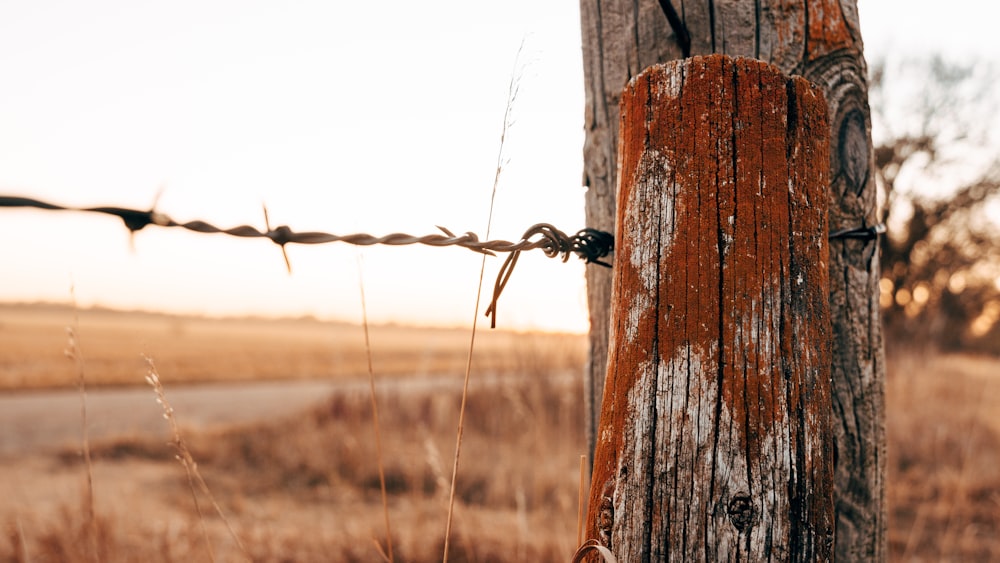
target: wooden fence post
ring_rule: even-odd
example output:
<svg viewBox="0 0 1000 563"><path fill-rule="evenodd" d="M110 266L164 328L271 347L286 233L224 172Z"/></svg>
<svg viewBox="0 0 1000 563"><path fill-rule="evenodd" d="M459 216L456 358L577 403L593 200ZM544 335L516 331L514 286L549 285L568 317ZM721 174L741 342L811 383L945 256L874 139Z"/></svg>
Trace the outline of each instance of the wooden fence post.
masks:
<svg viewBox="0 0 1000 563"><path fill-rule="evenodd" d="M596 448L587 524L588 535L611 549L620 561L824 561L832 557L834 525L827 219L829 152L827 109L821 92L799 77L790 79L761 61L712 55L651 67L628 83L621 102L618 208L609 365Z"/></svg>

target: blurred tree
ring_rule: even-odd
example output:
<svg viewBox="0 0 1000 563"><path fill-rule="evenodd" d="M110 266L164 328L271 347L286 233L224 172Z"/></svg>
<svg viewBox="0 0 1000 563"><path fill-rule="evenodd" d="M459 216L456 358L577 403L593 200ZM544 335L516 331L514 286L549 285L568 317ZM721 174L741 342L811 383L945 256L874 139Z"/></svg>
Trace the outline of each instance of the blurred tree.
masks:
<svg viewBox="0 0 1000 563"><path fill-rule="evenodd" d="M923 60L879 61L872 65L870 88L876 172L888 234L882 249L881 303L885 330L890 344L905 342L921 346L930 345L944 350L973 349L1000 352L1000 219L1000 100L994 87L997 73L994 66L980 61L956 63L935 57Z"/></svg>

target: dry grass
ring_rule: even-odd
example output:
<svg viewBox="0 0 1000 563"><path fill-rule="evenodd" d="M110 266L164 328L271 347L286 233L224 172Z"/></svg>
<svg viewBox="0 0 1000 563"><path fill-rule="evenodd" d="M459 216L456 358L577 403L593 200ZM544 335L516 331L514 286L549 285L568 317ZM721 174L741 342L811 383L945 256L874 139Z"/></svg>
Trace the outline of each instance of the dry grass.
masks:
<svg viewBox="0 0 1000 563"><path fill-rule="evenodd" d="M214 319L96 310L80 310L78 337L87 351L87 386L142 385L145 369L142 353L154 358L165 383L367 377L368 372L363 333L356 325L312 320ZM78 375L62 353L66 346L66 328L75 313L67 307L0 305L0 389L75 387ZM377 325L370 327L376 373L381 377L435 375L463 373L468 353L468 330ZM488 331L478 336L476 370L483 372L510 371L519 361L509 352L525 346L562 349L576 345L575 355L583 351L580 337L555 334L523 334L506 331ZM564 362L559 369L576 367L566 364L566 356L551 359ZM581 361L578 354L571 361Z"/></svg>
<svg viewBox="0 0 1000 563"><path fill-rule="evenodd" d="M889 470L887 495L890 512L890 551L896 561L1000 561L1000 445L1000 362L994 359L955 355L928 357L912 352L896 354L890 365L887 386L887 419Z"/></svg>
<svg viewBox="0 0 1000 563"><path fill-rule="evenodd" d="M567 560L575 549L579 456L583 451L579 394L584 356L581 336L485 334L478 362L492 369L474 371L467 405L465 451L457 483L457 502L450 554L451 561ZM362 387L352 386L311 409L290 417L223 429L184 429L184 440L190 456L254 561L375 561L380 557L373 541L383 529L370 400ZM183 469L177 466L166 428L162 438L128 437L92 442L96 523L87 528L82 515L82 461L76 450L0 461L0 496L13 499L0 509L0 561L95 561L80 545L97 543L96 561L208 561L210 556L200 529L204 521L217 561L242 560L237 541L228 535L225 521L206 511L200 517ZM398 390L380 390L378 400L384 440L386 478L396 561L437 561L441 559L455 428L460 400L460 370L454 370L455 386L442 391L439 379ZM399 335L382 354L403 358L413 350L429 356L426 361L437 366L434 354L452 339L467 348L466 333L396 328L380 333ZM81 332L88 351L88 379L96 346L82 314ZM372 335L377 373L380 360L378 327ZM287 348L271 361L285 362L296 350ZM223 354L212 359L214 369L226 369ZM129 332L109 323L108 335ZM219 334L215 341L238 340L231 334ZM151 390L149 403L136 408L156 408ZM269 334L263 327L242 335ZM175 411L177 422L184 424L184 411ZM158 368L165 381L169 376L158 359ZM222 331L225 323L205 321Z"/></svg>
<svg viewBox="0 0 1000 563"><path fill-rule="evenodd" d="M218 431L186 432L186 442L199 470L255 561L377 561L373 540L383 529L379 485L369 403L360 392L332 397L320 407L291 418ZM581 382L528 378L470 387L464 463L457 484L457 506L451 551L452 561L566 560L573 551L576 532L578 457L583 445L580 404L573 397ZM199 517L182 470L175 465L172 447L157 439L125 439L92 444L102 561L208 559L198 531ZM380 396L380 409L384 431L385 469L396 555L398 561L438 561L441 556L450 467L459 392L407 392ZM47 519L26 499L22 509L6 516L11 538L19 517L30 553L61 561L89 561L85 554L76 552L83 521L77 496L70 494ZM223 521L205 513L217 561L239 560L238 547L227 536ZM122 490L121 485L101 477L152 462L177 471L144 472L147 483ZM80 472L80 459L76 452L62 452L58 464L45 469L63 477ZM13 556L17 545L0 546L0 559ZM169 544L176 556L161 557L162 546ZM147 538L139 545L132 538Z"/></svg>
<svg viewBox="0 0 1000 563"><path fill-rule="evenodd" d="M579 456L583 451L579 378L565 376L567 365L582 373L583 343L579 337L527 337L507 334L483 347L481 364L504 367L472 378L450 561L569 561L576 549ZM352 387L297 415L228 428L184 428L184 437L193 460L254 561L376 561L379 557L374 541L384 529L369 396L365 387ZM1000 555L1000 403L1000 361L966 356L929 356L898 353L889 360L888 400L890 549L893 561L996 561ZM182 468L177 465L165 426L163 437L124 437L92 443L95 521L88 527L82 459L77 451L39 452L0 463L0 561L92 561L96 555L84 547L96 545L99 561L208 561L198 515ZM467 335L455 334L458 368L440 372L455 376L456 387L410 386L378 391L395 558L399 561L440 561L454 436L460 398L461 352ZM446 365L435 354L450 355L448 346L420 347L450 341L452 332L375 328L372 337L378 378L380 357L424 358L425 365ZM261 344L274 329L232 322L185 319L189 330L218 330L212 341L232 344L222 354L201 357L215 370L226 370L227 357ZM114 352L112 340L98 347L97 322L81 315L80 338L88 352L88 385L95 355L130 363L139 382L144 372L129 350ZM220 518L206 512L204 519L218 561L241 560L239 548ZM289 328L292 334L311 334L317 348L338 345L310 331L355 331L356 354L364 371L360 329L306 322L313 329ZM72 384L74 367L61 356L66 332L58 325L53 348ZM269 361L288 364L300 348L278 346ZM157 357L169 398L171 380L195 378L183 369L171 375ZM0 352L9 359L10 316L4 316ZM107 323L107 334L123 334L122 327ZM167 318L138 321L169 326ZM156 409L152 396L138 408ZM336 373L328 362L323 373ZM182 425L185 412L175 412ZM252 344L235 345L243 337Z"/></svg>

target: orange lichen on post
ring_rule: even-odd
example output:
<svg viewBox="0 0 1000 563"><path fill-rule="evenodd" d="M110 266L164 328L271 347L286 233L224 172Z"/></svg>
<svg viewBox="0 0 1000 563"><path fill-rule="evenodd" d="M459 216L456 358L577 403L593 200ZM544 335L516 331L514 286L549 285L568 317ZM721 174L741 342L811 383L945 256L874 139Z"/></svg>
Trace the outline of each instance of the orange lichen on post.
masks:
<svg viewBox="0 0 1000 563"><path fill-rule="evenodd" d="M828 146L825 103L821 94L802 79L790 79L760 61L716 55L651 67L629 83L622 97L618 214L609 365L595 457L587 532L625 561L762 559L823 560L831 556L833 520L829 371L830 367L826 216Z"/></svg>
<svg viewBox="0 0 1000 563"><path fill-rule="evenodd" d="M807 23L806 59L812 61L841 49L849 49L861 42L852 35L850 21L857 21L856 17L849 21L844 12L845 3L840 0L808 0L806 4L808 12Z"/></svg>

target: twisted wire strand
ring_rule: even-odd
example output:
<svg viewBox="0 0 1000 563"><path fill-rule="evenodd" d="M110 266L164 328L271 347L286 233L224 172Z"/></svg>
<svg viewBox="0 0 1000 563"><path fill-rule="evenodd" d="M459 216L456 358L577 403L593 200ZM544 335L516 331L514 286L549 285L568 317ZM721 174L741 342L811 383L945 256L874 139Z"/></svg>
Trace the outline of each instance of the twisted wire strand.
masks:
<svg viewBox="0 0 1000 563"><path fill-rule="evenodd" d="M287 225L271 228L264 209L266 231L246 224L224 229L202 220L179 222L152 209L146 211L112 206L98 207L79 207L65 206L26 197L0 195L0 207L22 207L46 210L61 210L104 214L120 218L131 234L150 226L181 228L198 233L227 235L244 238L265 238L280 246L290 272L290 266L284 247L289 244L324 244L338 242L361 246L381 245L400 246L418 244L435 247L456 246L493 256L499 253L509 253L499 271L492 300L485 314L493 317L491 326L495 329L497 301L508 281L521 252L540 248L548 258L561 257L564 263L573 254L586 262L608 267L612 265L602 260L614 251L613 234L587 227L570 236L550 224L542 223L531 226L518 241L494 240L481 241L475 233L469 232L457 235L445 227L437 227L443 234L416 236L403 233L394 233L378 236L363 233L340 235L318 231L297 232Z"/></svg>
<svg viewBox="0 0 1000 563"><path fill-rule="evenodd" d="M390 245L397 246L417 244L440 247L459 246L477 252L488 254L540 249L549 257L562 255L565 262L571 253L590 263L597 263L607 266L600 259L613 252L613 238L612 234L592 229L584 229L571 237L549 224L541 223L530 227L519 241L494 240L482 241L472 232L456 235L445 227L437 226L444 233L416 236L403 233L394 233L378 236L363 233L342 235L316 231L297 232L287 225L261 230L248 224L224 229L202 220L180 222L153 210L146 211L117 207L75 207L59 205L25 197L0 196L0 207L26 207L47 210L62 210L105 214L119 217L129 231L136 232L150 225L181 228L199 233L227 235L246 238L266 238L279 245L294 244L323 244L337 242L363 246L378 245Z"/></svg>

